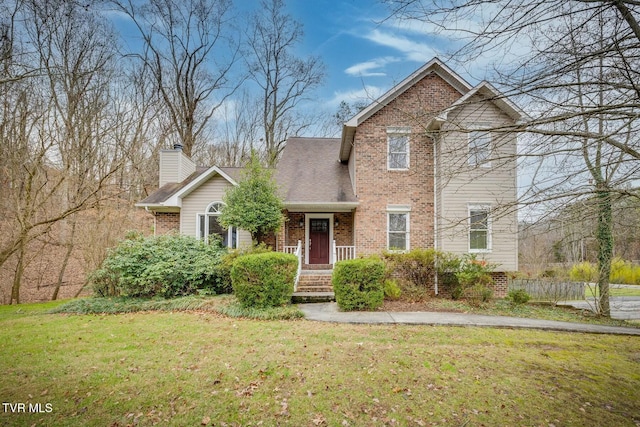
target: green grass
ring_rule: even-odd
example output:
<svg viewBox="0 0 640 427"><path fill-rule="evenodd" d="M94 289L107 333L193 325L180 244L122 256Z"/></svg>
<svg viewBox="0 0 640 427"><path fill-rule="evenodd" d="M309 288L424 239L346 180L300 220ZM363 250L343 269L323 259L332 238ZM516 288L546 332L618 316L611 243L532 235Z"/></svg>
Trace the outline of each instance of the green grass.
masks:
<svg viewBox="0 0 640 427"><path fill-rule="evenodd" d="M627 296L640 296L640 286L630 287L618 288L610 287L610 296L620 297ZM591 297L595 297L599 296L599 292L598 288L595 284L593 285L589 285L585 287L585 295L587 298Z"/></svg>
<svg viewBox="0 0 640 427"><path fill-rule="evenodd" d="M504 316L561 321L579 323L585 323L609 326L640 327L640 324L599 316L589 311L577 309L566 306L557 306L547 303L530 302L526 304L513 304L506 300L499 299L482 305L478 307L469 304L463 300L454 300L443 298L433 298L426 301L424 309L427 311L445 311L497 316Z"/></svg>
<svg viewBox="0 0 640 427"><path fill-rule="evenodd" d="M83 314L116 314L155 311L204 311L218 313L231 317L236 317L265 320L283 320L303 318L304 314L295 306L289 306L270 308L245 308L240 305L235 297L231 295L221 295L219 296L188 296L170 299L156 298L152 299L120 297L108 298L85 298L72 300L64 304L53 307L49 312L54 313Z"/></svg>
<svg viewBox="0 0 640 427"><path fill-rule="evenodd" d="M270 321L229 318L212 311L172 311L101 315L44 314L52 305L0 308L0 369L3 374L0 391L3 402L51 404L52 413L0 413L0 424L10 426L200 425L204 423L233 426L278 425L304 426L417 425L490 425L635 426L640 420L640 339L636 337L479 328L388 325L348 325L299 321Z"/></svg>

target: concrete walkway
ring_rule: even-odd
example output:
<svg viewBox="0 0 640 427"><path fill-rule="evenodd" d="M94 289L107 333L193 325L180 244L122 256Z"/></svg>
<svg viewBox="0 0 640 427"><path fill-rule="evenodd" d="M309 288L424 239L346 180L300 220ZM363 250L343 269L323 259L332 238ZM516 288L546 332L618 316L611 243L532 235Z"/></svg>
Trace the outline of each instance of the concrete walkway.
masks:
<svg viewBox="0 0 640 427"><path fill-rule="evenodd" d="M440 312L343 312L339 311L336 303L310 303L297 305L305 313L305 318L309 320L341 323L364 324L395 324L428 325L469 326L520 329L536 329L552 331L558 331L640 336L640 329L623 327L605 326L589 324L498 316L493 316Z"/></svg>

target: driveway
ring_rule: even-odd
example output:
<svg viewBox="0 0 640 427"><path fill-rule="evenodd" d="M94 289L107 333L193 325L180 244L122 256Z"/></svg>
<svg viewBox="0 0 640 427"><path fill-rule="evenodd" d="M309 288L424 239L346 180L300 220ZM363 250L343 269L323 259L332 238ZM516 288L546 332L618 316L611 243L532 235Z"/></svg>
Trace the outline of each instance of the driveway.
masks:
<svg viewBox="0 0 640 427"><path fill-rule="evenodd" d="M611 317L615 319L626 320L640 320L640 296L624 296L620 297L610 297L610 301ZM575 307L581 309L595 311L596 303L594 298L588 298L585 300L580 300L559 302L558 305L565 305ZM638 285L610 284L611 289L624 288L638 289ZM595 288L595 283L590 285Z"/></svg>
<svg viewBox="0 0 640 427"><path fill-rule="evenodd" d="M370 312L341 312L334 301L330 303L313 303L299 304L298 306L304 313L307 320L330 322L360 324L398 324L467 326L522 329L536 329L558 331L630 335L640 336L640 329L628 327L619 327L556 321L498 316L491 316L460 313L430 312L384 312L380 311Z"/></svg>
<svg viewBox="0 0 640 427"><path fill-rule="evenodd" d="M627 320L640 319L640 296L626 296L624 297L610 297L610 301L611 317L615 319ZM595 311L595 298L590 298L580 301L567 301L557 303L560 305L567 305L582 309Z"/></svg>

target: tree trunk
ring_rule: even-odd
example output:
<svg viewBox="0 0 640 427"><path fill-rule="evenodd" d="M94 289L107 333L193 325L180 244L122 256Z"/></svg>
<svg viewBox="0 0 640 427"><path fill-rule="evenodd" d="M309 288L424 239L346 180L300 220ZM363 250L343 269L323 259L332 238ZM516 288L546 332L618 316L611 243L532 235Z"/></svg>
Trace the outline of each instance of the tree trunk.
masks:
<svg viewBox="0 0 640 427"><path fill-rule="evenodd" d="M57 300L58 295L62 284L68 263L74 248L74 241L77 221L76 221L75 214L71 220L71 229L65 245L66 249L66 253L59 271L58 278L51 300Z"/></svg>
<svg viewBox="0 0 640 427"><path fill-rule="evenodd" d="M612 212L611 193L606 189L601 188L597 190L598 208L598 216L597 233L596 235L599 247L598 252L598 261L599 265L598 274L599 303L598 305L600 314L610 317L609 288L609 282L613 252Z"/></svg>
<svg viewBox="0 0 640 427"><path fill-rule="evenodd" d="M17 252L18 261L16 267L12 286L10 304L20 304L20 294L21 280L23 275L24 269L25 243L25 238L21 239L19 248Z"/></svg>

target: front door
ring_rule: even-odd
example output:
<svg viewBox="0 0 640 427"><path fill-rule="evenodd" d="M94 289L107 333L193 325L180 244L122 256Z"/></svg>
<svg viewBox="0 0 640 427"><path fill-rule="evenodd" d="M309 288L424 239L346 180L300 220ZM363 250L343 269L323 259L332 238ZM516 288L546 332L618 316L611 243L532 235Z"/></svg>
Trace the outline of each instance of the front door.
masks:
<svg viewBox="0 0 640 427"><path fill-rule="evenodd" d="M323 219L311 218L309 224L310 229L309 232L309 264L329 264L329 219Z"/></svg>

